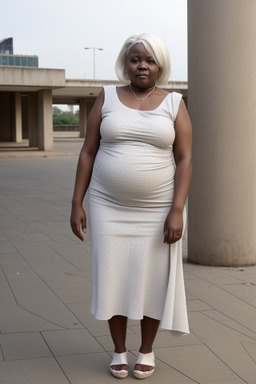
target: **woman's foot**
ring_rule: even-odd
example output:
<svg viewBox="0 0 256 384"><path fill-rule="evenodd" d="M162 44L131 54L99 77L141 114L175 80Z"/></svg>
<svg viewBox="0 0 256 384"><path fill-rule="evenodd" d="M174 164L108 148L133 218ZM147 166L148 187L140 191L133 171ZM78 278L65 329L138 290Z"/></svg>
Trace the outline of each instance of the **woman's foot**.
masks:
<svg viewBox="0 0 256 384"><path fill-rule="evenodd" d="M122 379L127 377L128 375L129 368L127 358L127 350L126 352L120 353L114 353L113 359L110 365L110 371L111 373L114 377Z"/></svg>
<svg viewBox="0 0 256 384"><path fill-rule="evenodd" d="M144 379L149 377L152 376L155 370L155 361L154 352L144 354L140 352L139 353L134 369L134 376L139 379Z"/></svg>

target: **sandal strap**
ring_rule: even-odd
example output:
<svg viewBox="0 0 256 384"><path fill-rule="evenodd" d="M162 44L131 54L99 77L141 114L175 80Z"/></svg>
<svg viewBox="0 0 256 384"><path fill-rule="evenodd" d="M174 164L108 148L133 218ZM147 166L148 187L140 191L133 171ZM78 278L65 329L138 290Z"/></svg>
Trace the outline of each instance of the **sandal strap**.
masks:
<svg viewBox="0 0 256 384"><path fill-rule="evenodd" d="M113 359L110 365L110 366L115 365L128 365L127 355L127 351L123 353L120 353L122 354L116 353L114 351Z"/></svg>
<svg viewBox="0 0 256 384"><path fill-rule="evenodd" d="M155 367L155 358L153 350L152 352L147 354L143 354L139 352L138 357L136 363L136 364L140 364L150 366Z"/></svg>

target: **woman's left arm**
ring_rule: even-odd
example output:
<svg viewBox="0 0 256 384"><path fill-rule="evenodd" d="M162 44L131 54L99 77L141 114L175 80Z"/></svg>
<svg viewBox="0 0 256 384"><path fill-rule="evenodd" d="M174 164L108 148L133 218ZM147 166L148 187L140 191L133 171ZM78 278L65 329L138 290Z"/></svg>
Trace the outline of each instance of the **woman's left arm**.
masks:
<svg viewBox="0 0 256 384"><path fill-rule="evenodd" d="M175 127L174 157L176 164L176 168L174 184L174 194L172 206L168 215L167 216L164 227L164 242L170 244L171 244L179 240L182 234L183 226L183 219L182 217L184 208L188 194L191 181L192 171L192 129L191 122L184 102L182 99L181 101L179 109L175 122Z"/></svg>

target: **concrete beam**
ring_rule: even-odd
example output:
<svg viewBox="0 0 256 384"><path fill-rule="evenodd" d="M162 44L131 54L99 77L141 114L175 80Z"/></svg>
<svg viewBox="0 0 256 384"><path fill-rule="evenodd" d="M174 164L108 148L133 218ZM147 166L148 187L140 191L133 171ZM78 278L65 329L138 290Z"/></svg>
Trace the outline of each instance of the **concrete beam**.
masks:
<svg viewBox="0 0 256 384"><path fill-rule="evenodd" d="M30 91L33 91L34 86L36 90L44 88L52 88L65 87L66 80L65 79L65 70L57 69L32 68L16 67L6 67L2 66L4 67L0 67L0 90L4 91L8 90L10 91L19 90L19 88L29 87Z"/></svg>

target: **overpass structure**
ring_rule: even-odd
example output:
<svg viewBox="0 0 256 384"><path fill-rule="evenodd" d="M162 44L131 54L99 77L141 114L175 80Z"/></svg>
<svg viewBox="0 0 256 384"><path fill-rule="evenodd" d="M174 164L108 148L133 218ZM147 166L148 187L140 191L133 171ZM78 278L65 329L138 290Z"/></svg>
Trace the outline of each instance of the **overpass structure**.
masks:
<svg viewBox="0 0 256 384"><path fill-rule="evenodd" d="M89 80L73 80L65 78L65 70L61 69L32 68L18 67L0 67L0 141L21 142L23 138L28 138L29 147L36 147L41 150L48 151L53 150L52 104L74 104L79 105L80 131L80 137L85 137L88 116L95 100L100 91L105 85L112 84L121 85L119 81ZM182 93L185 100L187 99L187 82L169 82L165 89L170 92L174 91Z"/></svg>

